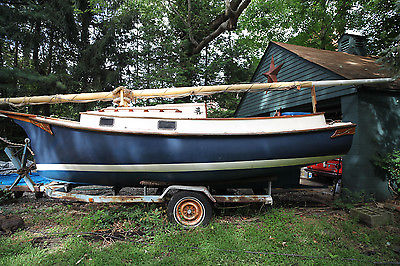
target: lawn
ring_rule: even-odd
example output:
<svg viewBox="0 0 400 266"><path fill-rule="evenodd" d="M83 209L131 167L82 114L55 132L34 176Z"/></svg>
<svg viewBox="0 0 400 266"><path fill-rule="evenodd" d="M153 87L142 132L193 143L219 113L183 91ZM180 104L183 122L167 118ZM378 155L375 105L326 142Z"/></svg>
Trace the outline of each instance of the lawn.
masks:
<svg viewBox="0 0 400 266"><path fill-rule="evenodd" d="M108 264L176 264L183 265L203 264L208 265L217 264L363 264L400 261L400 226L398 220L392 225L374 228L360 224L349 216L347 211L327 206L301 207L282 204L268 209L258 205L245 206L245 208L217 210L209 227L186 230L170 224L166 219L165 207L158 205L146 205L86 204L65 202L47 199L31 200L23 198L0 207L2 213L16 213L22 216L26 224L25 228L10 235L3 234L0 238L0 264L10 265L35 264L39 265L56 264L66 265L85 264L91 265Z"/></svg>

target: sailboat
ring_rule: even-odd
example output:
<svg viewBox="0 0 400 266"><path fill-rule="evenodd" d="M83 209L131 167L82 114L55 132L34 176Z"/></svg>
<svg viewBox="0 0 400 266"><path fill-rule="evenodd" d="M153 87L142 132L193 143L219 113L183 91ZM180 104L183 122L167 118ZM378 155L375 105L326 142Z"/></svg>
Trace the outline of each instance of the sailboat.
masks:
<svg viewBox="0 0 400 266"><path fill-rule="evenodd" d="M351 147L356 125L350 122L326 122L324 114L315 112L310 114L270 117L226 118L207 118L207 108L206 103L172 104L143 107L135 107L130 104L134 99L163 97L170 98L192 95L207 95L220 92L237 92L283 90L311 88L315 99L315 87L380 83L392 82L390 78L380 79L312 81L225 85L161 89L139 90L131 90L121 87L111 92L6 98L0 99L0 104L26 105L31 104L96 101L101 100L112 100L119 105L93 111L81 112L79 121L0 110L0 113L12 119L24 129L31 141L31 145L34 152L37 170L40 175L55 180L77 184L90 184L123 187L147 184L158 186L176 184L230 184L242 181L266 178L272 176L276 170L286 167L303 166L325 161L345 155Z"/></svg>

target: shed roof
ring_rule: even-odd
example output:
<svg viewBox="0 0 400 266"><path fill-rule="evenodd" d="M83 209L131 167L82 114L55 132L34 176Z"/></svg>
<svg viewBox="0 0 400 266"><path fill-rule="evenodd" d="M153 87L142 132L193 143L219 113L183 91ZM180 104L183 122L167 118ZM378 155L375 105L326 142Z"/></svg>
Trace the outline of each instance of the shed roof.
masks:
<svg viewBox="0 0 400 266"><path fill-rule="evenodd" d="M332 80L349 79L365 79L391 77L389 71L383 68L380 64L376 63L377 57L352 55L347 53L330 51L277 42L270 42L253 75L251 82L259 83L266 82L266 78L262 74L268 70L273 56L276 64L285 63L278 75L278 81ZM235 116L244 117L262 115L268 114L280 108L285 109L308 104L312 101L306 89L301 91L288 91L284 92L272 91L267 93L259 92L249 92L244 95L235 113ZM317 90L317 97L318 101L326 101L355 93L362 88L368 88L374 90L379 90L396 92L400 92L400 78L392 83L375 85L375 84L359 86L340 86L322 87Z"/></svg>
<svg viewBox="0 0 400 266"><path fill-rule="evenodd" d="M343 52L339 52L324 50L277 42L272 42L277 45L307 60L330 70L335 73L348 79L378 78L387 77L391 77L390 71L385 70L381 64L376 63L377 57L361 56L350 54Z"/></svg>

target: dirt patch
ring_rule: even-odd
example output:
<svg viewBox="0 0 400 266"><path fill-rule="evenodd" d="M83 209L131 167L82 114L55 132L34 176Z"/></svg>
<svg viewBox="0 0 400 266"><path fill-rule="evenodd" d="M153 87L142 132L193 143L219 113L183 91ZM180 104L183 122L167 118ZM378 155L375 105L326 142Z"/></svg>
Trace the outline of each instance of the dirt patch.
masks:
<svg viewBox="0 0 400 266"><path fill-rule="evenodd" d="M273 191L274 206L281 207L322 207L331 205L333 203L334 199L331 192L327 189L308 189L290 190L286 190L282 189L282 190Z"/></svg>
<svg viewBox="0 0 400 266"><path fill-rule="evenodd" d="M34 247L44 248L49 249L55 249L59 248L62 244L64 238L62 237L54 237L42 236L40 237L36 237L34 238L30 241Z"/></svg>
<svg viewBox="0 0 400 266"><path fill-rule="evenodd" d="M21 228L25 225L24 221L20 216L16 215L0 215L0 230L7 233L11 233L15 231L20 228Z"/></svg>

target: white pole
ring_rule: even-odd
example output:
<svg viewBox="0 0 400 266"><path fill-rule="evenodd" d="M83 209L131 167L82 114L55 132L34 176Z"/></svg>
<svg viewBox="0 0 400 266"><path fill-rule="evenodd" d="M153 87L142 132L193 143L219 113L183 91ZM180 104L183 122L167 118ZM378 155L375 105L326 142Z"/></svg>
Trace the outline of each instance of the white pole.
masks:
<svg viewBox="0 0 400 266"><path fill-rule="evenodd" d="M390 78L380 78L376 79L363 79L343 80L332 80L316 81L312 81L312 86L319 87L339 86L352 85L372 84L381 83L386 83L394 81L394 79Z"/></svg>

